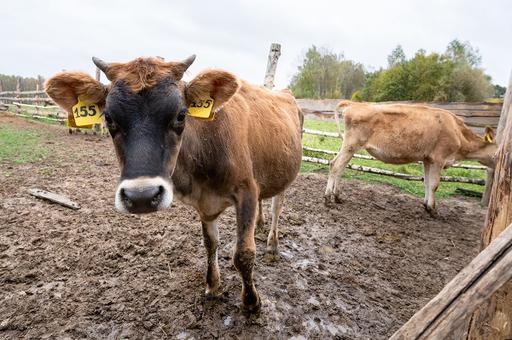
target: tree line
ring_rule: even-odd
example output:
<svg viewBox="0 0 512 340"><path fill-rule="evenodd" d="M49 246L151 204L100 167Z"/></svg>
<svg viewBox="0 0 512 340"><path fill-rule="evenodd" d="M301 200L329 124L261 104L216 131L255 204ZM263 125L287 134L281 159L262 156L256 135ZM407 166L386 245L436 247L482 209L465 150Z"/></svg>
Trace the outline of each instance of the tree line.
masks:
<svg viewBox="0 0 512 340"><path fill-rule="evenodd" d="M480 67L482 58L478 50L468 42L462 42L456 39L449 43L444 53L428 53L420 48L413 57L407 58L401 46L397 46L387 57L388 65L375 71L369 71L360 63L345 59L343 54L337 54L325 48L310 47L304 55L303 61L292 79L289 87L297 98L341 98L362 101L433 101L452 102L457 101L468 102L481 101L487 98L504 96L506 88L499 85L493 85L491 77Z"/></svg>
<svg viewBox="0 0 512 340"><path fill-rule="evenodd" d="M4 91L16 91L17 87L17 79L20 78L20 91L32 91L36 90L38 83L41 91L43 88L44 80L45 80L42 76L32 77L22 77L11 75L0 74L0 88Z"/></svg>

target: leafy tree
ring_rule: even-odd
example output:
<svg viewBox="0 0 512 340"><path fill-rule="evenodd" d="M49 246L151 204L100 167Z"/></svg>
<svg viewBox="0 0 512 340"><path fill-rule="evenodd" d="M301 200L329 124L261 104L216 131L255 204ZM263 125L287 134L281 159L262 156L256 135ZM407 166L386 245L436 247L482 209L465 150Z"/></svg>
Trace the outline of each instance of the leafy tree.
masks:
<svg viewBox="0 0 512 340"><path fill-rule="evenodd" d="M453 39L448 45L444 55L457 64L467 64L472 67L476 67L480 66L482 58L478 49L477 48L473 48L469 42L462 42L457 39Z"/></svg>
<svg viewBox="0 0 512 340"><path fill-rule="evenodd" d="M299 98L350 98L355 91L364 85L365 71L363 65L349 60L345 60L343 55L334 53L324 48L319 48L313 46L305 53L302 65L298 67L298 71L292 79L290 86L295 96Z"/></svg>
<svg viewBox="0 0 512 340"><path fill-rule="evenodd" d="M495 85L494 86L494 97L499 98L503 98L506 92L506 90L507 88L497 84Z"/></svg>
<svg viewBox="0 0 512 340"><path fill-rule="evenodd" d="M44 83L44 79L41 75L36 78L28 77L21 77L12 75L8 75L0 74L0 82L2 86L3 91L16 91L17 78L20 78L20 86L22 91L29 91L36 90L37 83L39 82L42 91L42 84Z"/></svg>
<svg viewBox="0 0 512 340"><path fill-rule="evenodd" d="M364 87L359 94L360 100L375 101L409 100L428 101L479 101L493 95L493 89L490 78L478 66L482 60L478 50L473 48L468 42L463 43L454 39L448 46L444 54L432 53L428 54L422 49L418 50L414 57L408 60L402 60L399 46L393 50L388 59L388 69L380 70L368 76Z"/></svg>
<svg viewBox="0 0 512 340"><path fill-rule="evenodd" d="M388 62L388 67L392 67L397 65L402 64L406 61L406 56L401 46L402 45L397 45L397 46L391 53L387 58Z"/></svg>

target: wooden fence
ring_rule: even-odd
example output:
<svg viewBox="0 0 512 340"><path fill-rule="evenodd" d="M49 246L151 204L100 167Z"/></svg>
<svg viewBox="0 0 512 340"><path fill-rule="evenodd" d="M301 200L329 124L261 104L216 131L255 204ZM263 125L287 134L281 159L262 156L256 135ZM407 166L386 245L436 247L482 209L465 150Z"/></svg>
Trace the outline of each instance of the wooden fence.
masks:
<svg viewBox="0 0 512 340"><path fill-rule="evenodd" d="M20 82L18 79L16 91L6 91L0 92L0 108L6 111L9 111L19 116L38 119L44 119L53 121L57 121L63 124L66 122L67 114L51 100L45 92L41 90L42 84L37 84L37 89L34 91L20 91Z"/></svg>

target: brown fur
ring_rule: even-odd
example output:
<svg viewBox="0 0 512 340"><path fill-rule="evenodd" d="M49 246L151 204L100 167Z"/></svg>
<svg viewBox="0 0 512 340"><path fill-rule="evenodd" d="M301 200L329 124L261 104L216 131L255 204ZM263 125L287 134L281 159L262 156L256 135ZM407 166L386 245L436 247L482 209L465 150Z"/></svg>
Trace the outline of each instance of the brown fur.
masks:
<svg viewBox="0 0 512 340"><path fill-rule="evenodd" d="M148 89L154 86L166 77L171 76L177 80L181 79L187 67L183 64L179 62L166 62L159 58L138 58L134 60L126 63L113 63L108 69L106 73L107 77L113 81L120 80L124 81L133 92L138 92L144 89Z"/></svg>
<svg viewBox="0 0 512 340"><path fill-rule="evenodd" d="M476 160L487 166L493 167L496 144L487 142L484 137L479 136L466 126L462 120L449 111L421 105L399 104L379 104L359 103L348 101L341 101L336 107L336 117L341 110L345 124L344 142L339 154L333 161L325 196L338 195L338 181L343 169L356 151L360 149L365 149L376 158L384 162L394 164L402 164L419 161L423 162L425 166L425 178L426 190L425 205L428 211L435 211L434 193L439 183L441 169L458 161L466 159Z"/></svg>

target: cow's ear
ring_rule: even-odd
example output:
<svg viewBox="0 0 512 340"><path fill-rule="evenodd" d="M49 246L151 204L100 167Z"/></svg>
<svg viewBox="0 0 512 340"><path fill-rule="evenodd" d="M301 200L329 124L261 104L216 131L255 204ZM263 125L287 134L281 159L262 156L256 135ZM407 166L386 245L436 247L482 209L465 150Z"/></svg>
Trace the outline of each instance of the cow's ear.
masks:
<svg viewBox="0 0 512 340"><path fill-rule="evenodd" d="M69 113L71 112L72 108L78 101L78 96L83 101L90 103L94 103L104 107L106 97L108 92L107 88L102 84L87 74L82 72L63 72L57 74L46 81L45 86L45 90L50 97L61 107Z"/></svg>
<svg viewBox="0 0 512 340"><path fill-rule="evenodd" d="M494 134L492 128L488 126L487 125L485 129L484 140L488 143L494 143Z"/></svg>
<svg viewBox="0 0 512 340"><path fill-rule="evenodd" d="M222 108L238 90L241 85L237 77L230 73L222 70L211 69L201 72L187 84L185 91L185 95L188 105L192 102L210 97L214 100L213 110L215 112Z"/></svg>

